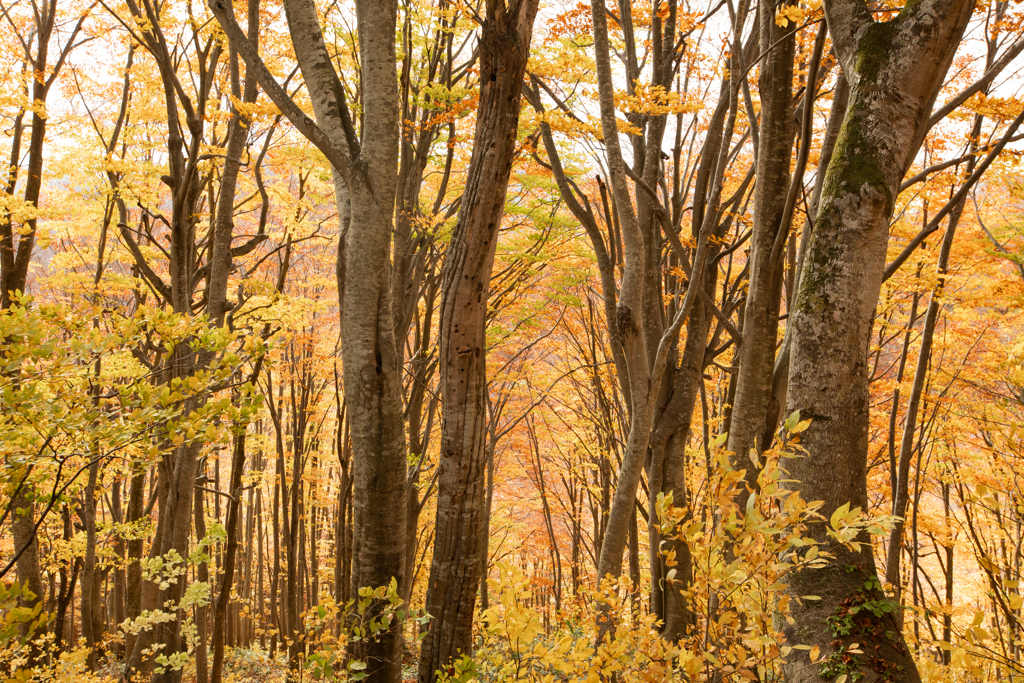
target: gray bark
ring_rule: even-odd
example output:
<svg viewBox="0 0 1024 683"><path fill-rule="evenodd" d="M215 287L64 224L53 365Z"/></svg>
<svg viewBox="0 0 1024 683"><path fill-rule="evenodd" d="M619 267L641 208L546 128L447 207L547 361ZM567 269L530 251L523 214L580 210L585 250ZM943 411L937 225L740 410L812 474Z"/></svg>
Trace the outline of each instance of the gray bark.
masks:
<svg viewBox="0 0 1024 683"><path fill-rule="evenodd" d="M392 273L389 255L395 203L399 134L395 40L397 1L358 0L356 4L362 99L362 127L358 136L348 110L344 91L327 51L315 6L308 0L287 0L285 7L290 34L317 120L316 124L304 115L267 70L253 45L247 41L224 0L213 0L210 7L267 94L297 128L324 153L334 168L335 197L341 224L338 263L343 372L353 451L353 515L355 541L352 565L352 589L385 585L394 577L401 586L406 568L406 444L402 406L401 361L396 342L392 298ZM352 649L351 656L367 662L368 681L396 683L401 677L401 622L396 618L389 629L377 638L361 642Z"/></svg>
<svg viewBox="0 0 1024 683"><path fill-rule="evenodd" d="M792 313L793 341L786 413L796 410L813 421L801 440L810 457L791 461L789 472L804 500L824 500L820 512L827 518L843 504L868 510L866 473L868 436L868 351L873 318L884 270L889 223L901 182L927 130L931 108L970 17L974 4L963 0L926 0L906 6L895 19L878 24L862 0L828 0L824 8L839 59L850 86L850 105L824 183L820 209L810 237L796 304ZM824 659L855 641L868 653L859 667L865 681L920 681L916 666L892 615L858 615L855 632L841 638L830 632L826 620L858 600L880 597L864 583L877 575L870 543L857 552L837 547L827 568L795 574L789 591L795 596L818 595L822 600L791 602L794 623L784 629L789 642L819 646ZM820 666L795 650L786 663L787 680L796 683L824 680ZM811 535L826 542L824 525L813 525Z"/></svg>
<svg viewBox="0 0 1024 683"><path fill-rule="evenodd" d="M82 594L80 614L82 625L82 632L86 639L87 646L90 650L87 659L89 668L94 669L97 662L97 647L102 639L101 602L102 597L100 587L101 572L97 569L96 501L100 462L94 450L94 460L88 470L88 477L83 497L83 503L81 515L85 524L86 538L86 548L81 577Z"/></svg>
<svg viewBox="0 0 1024 683"><path fill-rule="evenodd" d="M760 49L766 56L762 64L759 86L762 105L756 168L748 293L743 317L742 338L738 351L738 372L727 447L734 455L734 466L747 472L746 481L748 490L756 489L757 472L747 456L750 449L761 449L760 438L764 432L769 409L783 279L784 252L776 243L785 241L788 228L784 220L790 177L790 159L792 155L795 127L792 87L796 40L792 30L778 26L774 20L775 4L759 3ZM740 509L745 509L745 496L741 496ZM813 93L816 84L808 83L808 89Z"/></svg>
<svg viewBox="0 0 1024 683"><path fill-rule="evenodd" d="M622 344L632 402L630 430L620 469L618 481L602 544L598 566L598 579L602 580L609 576L616 579L621 575L622 557L635 504L635 498L646 454L651 426L650 376L644 329L642 324L645 259L643 235L640 230L628 188L626 171L619 142L615 111L606 14L603 2L592 0L591 5L593 21L601 121L613 198L621 226L624 265L614 319L608 321L609 327L615 326Z"/></svg>

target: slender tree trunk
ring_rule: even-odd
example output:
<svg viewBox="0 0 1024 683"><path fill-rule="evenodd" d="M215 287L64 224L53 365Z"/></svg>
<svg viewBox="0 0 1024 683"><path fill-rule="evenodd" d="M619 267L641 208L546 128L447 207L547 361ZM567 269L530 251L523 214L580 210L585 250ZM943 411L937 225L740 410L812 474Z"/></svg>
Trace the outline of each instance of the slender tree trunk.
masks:
<svg viewBox="0 0 1024 683"><path fill-rule="evenodd" d="M273 487L274 495L272 506L272 524L274 544L272 567L270 575L270 621L272 630L269 650L271 657L275 656L278 643L285 633L283 625L284 620L279 611L280 601L280 537L280 519L279 515L281 492L276 476ZM277 475L280 476L281 470L280 457L276 461Z"/></svg>
<svg viewBox="0 0 1024 683"><path fill-rule="evenodd" d="M687 335L679 367L674 370L672 380L673 392L663 414L657 421L651 437L651 472L648 479L652 499L656 500L659 493L671 494L674 506L681 509L689 507L686 471L686 444L692 425L692 417L703 376L708 339L713 315L705 304L697 300L687 324ZM666 640L675 642L686 635L687 629L695 623L695 617L682 592L692 583L692 554L686 542L675 536L663 540L660 531L660 519L652 509L648 522L648 530L651 570L651 610L663 620L662 632ZM717 280L717 271L709 269L702 284L704 291L713 294ZM666 565L664 555L675 551L675 575L669 580L668 575L671 568Z"/></svg>
<svg viewBox="0 0 1024 683"><path fill-rule="evenodd" d="M507 9L502 1L488 0L480 45L481 87L472 155L456 228L444 263L440 323L440 359L442 402L441 460L439 474L434 550L426 599L426 610L433 618L421 646L419 683L433 682L439 671L448 671L453 658L472 652L471 634L479 580L487 555L487 539L481 534L485 504L487 422L486 411L486 328L488 291L507 188L515 152L523 78L527 62L538 0L525 0Z"/></svg>
<svg viewBox="0 0 1024 683"><path fill-rule="evenodd" d="M116 631L119 625L126 619L127 611L126 595L127 591L125 566L126 556L126 542L123 536L119 535L115 543L114 552L117 564L113 571L113 582L110 613L112 622L110 630ZM124 525L125 517L122 505L122 492L124 485L121 480L116 480L111 487L111 514L114 522ZM123 647L118 643L115 647L115 654L124 657Z"/></svg>
<svg viewBox="0 0 1024 683"><path fill-rule="evenodd" d="M925 389L926 379L931 362L933 340L940 312L944 286L948 271L950 254L955 234L967 200L965 195L950 212L947 226L940 248L936 267L937 279L932 289L922 331L921 344L913 383L905 415L904 428L894 474L895 484L892 513L897 518L888 540L885 580L895 587L897 601L902 601L902 588L900 580L900 569L905 518L909 497L909 478L912 458L914 451L914 435L918 427L918 414ZM978 141L982 132L983 116L976 115L970 138L970 150L973 154L967 164L966 175L971 176L977 160ZM986 66L990 66L994 56L994 45L991 43ZM894 403L899 394L894 394ZM899 620L902 625L902 611Z"/></svg>
<svg viewBox="0 0 1024 683"><path fill-rule="evenodd" d="M823 187L826 170L830 162L846 113L849 94L849 88L844 74L840 71L834 91L832 105L822 140L818 166L814 187L809 205L809 214L803 228L794 271L793 296L787 303L787 312L793 310L800 286L800 278L809 240ZM777 407L774 417L770 415L766 425L766 436L762 443L768 443L767 432L774 434L780 423L787 398L792 340L792 325L787 325L782 346L777 355L773 373L772 398L769 407L769 411Z"/></svg>
<svg viewBox="0 0 1024 683"><path fill-rule="evenodd" d="M196 683L207 683L209 676L207 640L208 613L209 609L208 604L195 607L195 621L197 642L194 654L196 675ZM206 536L207 532L205 516L205 492L201 489L197 489L194 501L195 533L198 541L202 541ZM209 561L201 561L196 569L196 577L198 581L206 584L212 594L212 585L210 581Z"/></svg>
<svg viewBox="0 0 1024 683"><path fill-rule="evenodd" d="M646 456L651 427L650 374L643 322L643 298L645 278L645 256L643 239L627 184L626 168L622 156L615 114L606 11L603 2L592 0L591 4L602 128L608 163L612 200L621 225L624 265L614 319L608 321L608 327L615 327L621 340L632 402L630 414L630 428L612 504L603 536L598 564L598 581L609 577L616 579L621 575L623 552L627 542L628 530L633 518L636 493Z"/></svg>
<svg viewBox="0 0 1024 683"><path fill-rule="evenodd" d="M776 25L775 18L776 6L772 3L759 3L760 50L767 55L762 65L759 84L762 114L759 128L748 290L742 328L742 340L738 349L738 372L727 447L734 455L733 467L746 470L746 483L749 490L756 489L757 471L748 457L750 449L761 449L760 438L765 431L771 393L783 279L784 251L781 247L788 230L784 217L790 181L790 160L792 156L795 127L792 87L796 40L794 30ZM740 509L745 509L746 496L741 494ZM808 83L807 87L813 92L816 84Z"/></svg>
<svg viewBox="0 0 1024 683"><path fill-rule="evenodd" d="M96 514L97 510L96 499L100 460L96 459L89 468L87 484L83 496L83 506L82 515L85 523L86 537L86 551L84 559L81 585L82 589L80 617L82 624L82 632L86 639L86 645L90 650L87 660L88 665L93 671L97 665L98 645L102 637L100 617L101 588L99 584L100 573L97 567L96 538Z"/></svg>
<svg viewBox="0 0 1024 683"><path fill-rule="evenodd" d="M490 419L488 442L485 454L486 462L486 476L484 510L482 529L483 540L481 542L483 557L481 564L480 593L480 606L482 610L489 609L489 592L488 579L490 563L490 520L493 506L495 463L496 426L493 414Z"/></svg>
<svg viewBox="0 0 1024 683"><path fill-rule="evenodd" d="M126 612L126 619L135 620L141 612L141 592L142 570L141 563L144 539L134 534L127 544L127 551L128 563L126 571L127 579ZM144 470L139 465L135 463L130 486L127 519L129 525L137 524L141 520L143 513L146 475ZM126 632L124 650L126 659L131 656L137 636Z"/></svg>
<svg viewBox="0 0 1024 683"><path fill-rule="evenodd" d="M226 146L226 156L222 172L217 204L214 219L214 236L210 261L210 281L207 308L211 321L217 325L223 325L230 306L226 298L228 281L232 265L232 245L234 230L234 216L237 181L249 131L250 119L246 114L232 106L232 117L229 124ZM229 74L231 94L246 104L255 102L257 95L257 79L250 74L245 78L244 89L240 82L237 48L229 44ZM259 0L247 0L248 37L254 47L258 47L259 31ZM245 246L254 248L265 235L259 235Z"/></svg>
<svg viewBox="0 0 1024 683"><path fill-rule="evenodd" d="M216 599L212 635L213 659L211 673L211 683L221 683L222 678L224 654L224 639L226 624L227 609L234 578L238 541L239 500L241 495L242 475L245 467L246 451L246 435L244 431L234 436L234 442L229 489L229 493L232 497L228 506L226 527L227 541L225 550L223 571ZM260 372L258 367L254 375Z"/></svg>

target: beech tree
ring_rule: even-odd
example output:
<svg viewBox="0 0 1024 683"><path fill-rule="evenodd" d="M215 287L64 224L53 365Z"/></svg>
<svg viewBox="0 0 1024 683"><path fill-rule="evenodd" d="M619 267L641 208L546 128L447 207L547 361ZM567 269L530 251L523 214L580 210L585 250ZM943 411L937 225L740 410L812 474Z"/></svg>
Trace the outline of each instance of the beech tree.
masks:
<svg viewBox="0 0 1024 683"><path fill-rule="evenodd" d="M389 255L395 202L399 123L395 38L397 3L357 2L356 13L360 42L361 126L357 132L344 91L326 47L315 5L309 0L290 0L285 5L291 39L318 122L309 119L275 80L237 24L230 5L217 0L210 6L263 88L292 124L326 156L333 167L336 205L341 226L337 268L342 356L353 452L355 552L352 563L352 591L386 585L394 578L401 584L406 569L406 512L404 506L393 507L393 502L404 498L406 483L406 443L402 407L400 367L391 302L392 273ZM396 681L400 679L401 621L397 619L388 632L359 647L367 661L370 681Z"/></svg>
<svg viewBox="0 0 1024 683"><path fill-rule="evenodd" d="M4 177L3 194L4 208L0 215L0 310L8 310L26 290L31 262L37 246L38 216L43 179L44 149L47 126L47 106L49 94L72 50L78 46L80 33L88 15L87 9L74 21L69 32L61 26L56 0L36 6L27 25L19 25L11 8L3 8L4 19L20 46L21 77L19 105L10 129L10 158ZM12 533L16 548L18 578L28 591L22 595L21 603L29 609L42 599L43 591L34 507L24 487L19 487L10 503L15 511L12 517ZM20 175L24 175L22 195L15 200ZM29 129L25 146L25 128ZM27 145L27 156L22 149Z"/></svg>
<svg viewBox="0 0 1024 683"><path fill-rule="evenodd" d="M850 88L848 110L826 176L820 206L810 236L792 321L793 331L787 410L812 421L801 442L809 457L795 461L790 469L805 500L824 500L821 512L829 519L842 506L867 508L868 349L874 313L885 267L886 250L895 197L927 130L934 103L974 7L973 3L947 0L909 4L889 21L876 21L866 3L856 0L827 0L825 10L836 52ZM870 543L858 553L840 550L825 570L799 573L789 590L797 601L792 624L785 629L788 636L810 642L827 658L852 641L877 651L866 680L919 680L916 667L891 610L876 618L883 626L838 635L821 626L851 602L875 599L880 593ZM794 681L822 681L821 667L794 653L787 661L787 677ZM821 596L819 600L798 600L805 595ZM815 535L825 539L823 527Z"/></svg>
<svg viewBox="0 0 1024 683"><path fill-rule="evenodd" d="M284 4L131 0L1 4L0 152L11 161L1 202L0 266L9 298L0 318L0 669L13 680L388 680L620 680L1010 680L1024 675L1021 456L1024 404L1024 279L1020 278L1022 109L1019 89L1024 9L1008 1L921 0L890 8L855 0L773 3L679 0L652 3L408 0L390 5L287 0Z"/></svg>
<svg viewBox="0 0 1024 683"><path fill-rule="evenodd" d="M447 668L454 657L471 654L473 617L481 572L487 558L485 487L487 422L486 329L489 290L496 247L516 147L521 96L538 1L522 0L506 4L503 0L487 0L479 47L481 83L472 154L455 230L445 256L442 274L439 358L443 404L434 546L425 606L432 619L420 650L419 681L428 683Z"/></svg>
<svg viewBox="0 0 1024 683"><path fill-rule="evenodd" d="M601 525L601 574L620 575L623 552L628 542L632 574L639 574L636 492L646 467L648 500L669 494L680 508L687 506L686 447L704 369L737 340L736 329L727 318L740 305L735 286L722 293L722 302L716 302L719 266L732 270L732 255L750 236L742 234L726 245L736 210L745 205L754 169L750 169L731 194L724 195L730 160L735 158L749 133L737 136L737 119L741 106L743 64L752 57L757 40L742 39L750 5L739 3L729 39L729 70L721 79L719 95L698 154L694 154L696 118L684 126L685 106L670 103L669 89L676 79L676 98L697 97L699 70L696 58L680 56L678 50L722 5L696 15L671 2L652 9L650 17L654 53L650 82L642 85L636 35L627 17L633 14L630 2L620 4L620 29L627 41L624 62L630 94L638 103L627 119L640 130L629 133L633 164L627 167L613 135L611 98L601 99L602 129L610 186L598 179L600 198L590 199L562 164L549 122L540 124L546 154L563 200L584 227L594 250L602 289L609 342L623 400L630 414L629 435L611 507ZM689 585L689 547L675 539L661 537L661 521L649 511L647 517L651 581L651 610L664 620L663 631L670 641L681 638L694 619L681 592ZM618 326L620 307L641 306L630 317L644 337L629 355L624 335L632 328ZM599 89L604 88L603 37L607 32L592 7ZM673 107L676 111L670 194L666 182L664 140ZM574 116L549 87L534 77L533 107L543 113L542 89L562 112ZM686 295L666 304L661 297L672 286ZM640 236L626 237L631 212L635 215ZM677 348L679 331L685 321L686 339L681 356ZM668 554L675 556L673 570L664 563ZM690 208L688 236L682 229ZM682 152L688 138L690 153Z"/></svg>

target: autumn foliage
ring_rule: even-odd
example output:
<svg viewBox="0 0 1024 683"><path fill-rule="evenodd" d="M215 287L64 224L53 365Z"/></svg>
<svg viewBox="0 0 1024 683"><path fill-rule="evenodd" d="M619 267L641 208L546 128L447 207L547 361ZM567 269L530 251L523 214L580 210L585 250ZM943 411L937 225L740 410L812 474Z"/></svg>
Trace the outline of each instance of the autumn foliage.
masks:
<svg viewBox="0 0 1024 683"><path fill-rule="evenodd" d="M0 215L0 673L9 681L273 681L653 683L657 681L1002 681L1024 676L1024 146L1022 83L1024 7L1016 2L747 2L517 0L283 1L5 0L0 6L0 152L5 160ZM934 68L899 62L901 34L935 6ZM920 107L898 141L877 126ZM850 397L850 415L815 411ZM870 338L855 337L855 315L862 315Z"/></svg>

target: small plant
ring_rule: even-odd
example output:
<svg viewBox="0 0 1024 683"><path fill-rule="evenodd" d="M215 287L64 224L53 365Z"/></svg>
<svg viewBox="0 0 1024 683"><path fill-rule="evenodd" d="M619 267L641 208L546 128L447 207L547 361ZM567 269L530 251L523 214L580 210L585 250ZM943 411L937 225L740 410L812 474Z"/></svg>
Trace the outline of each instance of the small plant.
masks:
<svg viewBox="0 0 1024 683"><path fill-rule="evenodd" d="M900 604L883 595L881 584L877 577L872 576L865 581L863 589L841 606L840 611L828 617L826 623L829 632L836 637L841 637L870 632L874 634L877 629L869 622L859 622L856 618L858 614L865 613L872 615L876 620L900 610ZM895 634L887 629L884 634L886 640L894 640Z"/></svg>
<svg viewBox="0 0 1024 683"><path fill-rule="evenodd" d="M834 651L822 660L819 672L822 677L828 679L836 678L836 683L855 683L866 676L861 670L861 662L857 656L848 652Z"/></svg>
<svg viewBox="0 0 1024 683"><path fill-rule="evenodd" d="M417 622L421 633L425 633L424 625L429 621L429 616L409 609L399 594L397 582L393 577L389 585L374 588L366 587L360 589L358 599L341 606L330 596L325 596L318 605L309 609L304 615L305 632L300 636L310 651L305 660L305 669L312 680L333 681L359 681L367 677L366 662L349 657L350 645L377 640L390 630L395 623Z"/></svg>

